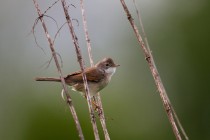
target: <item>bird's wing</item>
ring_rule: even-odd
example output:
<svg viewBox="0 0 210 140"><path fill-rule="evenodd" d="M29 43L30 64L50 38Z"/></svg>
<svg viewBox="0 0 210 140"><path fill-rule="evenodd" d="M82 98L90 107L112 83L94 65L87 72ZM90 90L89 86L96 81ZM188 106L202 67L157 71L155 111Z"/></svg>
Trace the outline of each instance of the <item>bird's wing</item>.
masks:
<svg viewBox="0 0 210 140"><path fill-rule="evenodd" d="M93 68L89 68L85 70L85 72L87 79L88 82L98 82L102 80L105 76L104 72L99 70L94 67ZM66 82L73 83L83 82L82 72L80 71L78 71L76 72L66 76L65 78Z"/></svg>

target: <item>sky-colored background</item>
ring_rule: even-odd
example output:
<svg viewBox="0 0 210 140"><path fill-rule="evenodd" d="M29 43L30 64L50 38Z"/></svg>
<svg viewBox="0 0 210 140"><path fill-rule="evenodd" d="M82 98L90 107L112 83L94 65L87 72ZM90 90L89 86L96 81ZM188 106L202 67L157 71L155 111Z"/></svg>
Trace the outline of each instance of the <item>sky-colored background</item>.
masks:
<svg viewBox="0 0 210 140"><path fill-rule="evenodd" d="M35 82L33 77L40 76L59 76L53 61L47 69L46 63L51 57L49 48L42 27L38 23L35 33L40 46L43 48L46 54L39 48L35 45L33 35L29 35L37 15L32 0L9 0L0 2L0 140L7 140L77 139L78 139L73 120L66 104L61 97L61 85L57 83ZM180 0L175 1L159 0L136 0L137 4L140 9L147 36L160 74L164 83L169 96L188 135L191 140L195 140L199 139L206 140L210 140L210 108L209 101L210 97L209 92L210 82L210 62L209 57L210 47L210 2L207 0L188 0L184 1ZM113 58L115 62L121 65L118 69L111 82L101 93L105 114L107 117L107 125L111 139L141 139L145 140L158 139L175 139L170 125L163 108L161 101L142 51L128 22L119 0L106 0L102 1L86 1L85 6L87 14L88 27L91 40L94 60L96 62L103 58L108 56ZM64 27L57 38L55 45L58 53L62 56L63 64L63 73L66 74L73 72L79 69L74 49L69 34L68 28ZM86 139L93 139L92 127L90 123L86 101L78 93L70 92ZM83 56L86 62L86 66L89 66L86 46L83 31L78 0L67 1L70 4L74 4L76 8L70 6L70 10L71 17L79 21L79 27L74 23L76 33L78 37ZM59 27L65 22L64 16L60 2L48 11L48 15L52 16L56 20ZM58 29L55 24L50 18L45 19L52 38ZM127 0L126 2L136 22L137 18L132 1ZM39 3L43 11L49 7L54 1L48 1L45 3L40 0ZM100 136L103 138L103 134L99 123Z"/></svg>

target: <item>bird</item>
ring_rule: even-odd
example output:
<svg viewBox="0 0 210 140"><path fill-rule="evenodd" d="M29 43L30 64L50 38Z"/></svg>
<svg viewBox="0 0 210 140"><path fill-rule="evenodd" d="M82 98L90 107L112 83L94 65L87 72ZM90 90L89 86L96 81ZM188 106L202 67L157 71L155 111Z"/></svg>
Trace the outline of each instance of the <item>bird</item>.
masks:
<svg viewBox="0 0 210 140"><path fill-rule="evenodd" d="M90 96L92 97L96 95L96 93L97 93L108 85L111 80L112 77L115 72L117 67L121 65L119 65L114 63L113 59L108 57L109 58L105 58L98 62L95 66L86 68L84 71L84 72L86 76L89 89ZM72 73L64 77L66 84L73 88L72 89L72 90L80 92L83 96L87 97L85 95L85 90L84 83L82 75L82 71L78 71L73 73ZM60 78L48 77L38 77L34 79L37 81L44 81L61 82L61 80Z"/></svg>

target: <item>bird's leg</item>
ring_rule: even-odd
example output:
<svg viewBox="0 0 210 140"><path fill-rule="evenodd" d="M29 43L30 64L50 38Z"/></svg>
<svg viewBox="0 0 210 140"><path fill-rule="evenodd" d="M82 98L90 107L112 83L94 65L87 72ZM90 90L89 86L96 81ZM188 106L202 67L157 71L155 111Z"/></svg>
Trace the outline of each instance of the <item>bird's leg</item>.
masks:
<svg viewBox="0 0 210 140"><path fill-rule="evenodd" d="M92 104L95 106L95 111L98 113L99 117L102 113L102 110L99 105L97 105L95 96L93 96Z"/></svg>
<svg viewBox="0 0 210 140"><path fill-rule="evenodd" d="M98 113L99 117L102 113L102 110L99 105L97 105L95 96L93 96L93 100L92 98L91 102L94 107L94 110ZM85 95L84 96L87 100L87 96Z"/></svg>

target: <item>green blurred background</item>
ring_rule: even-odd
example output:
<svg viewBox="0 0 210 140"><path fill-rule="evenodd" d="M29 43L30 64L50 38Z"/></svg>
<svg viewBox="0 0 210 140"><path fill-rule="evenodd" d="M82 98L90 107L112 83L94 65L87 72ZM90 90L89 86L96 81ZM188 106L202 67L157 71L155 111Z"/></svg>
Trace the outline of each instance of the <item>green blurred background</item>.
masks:
<svg viewBox="0 0 210 140"><path fill-rule="evenodd" d="M77 133L75 127L74 122L66 104L61 97L61 85L57 83L39 82L34 82L34 77L41 76L59 76L53 61L47 69L46 63L51 57L49 48L42 28L39 23L36 27L36 33L37 40L46 53L36 46L34 39L32 34L28 35L37 16L32 0L0 1L0 91L0 140L13 140L78 139ZM179 0L175 1L159 0L138 0L137 4L141 11L146 33L160 74L164 83L169 96L186 131L191 140L195 140L199 139L206 140L210 140L210 104L209 106L210 68L209 54L210 48L210 0ZM153 139L170 140L175 138L163 107L152 77L142 51L140 48L119 1L103 0L105 1L86 1L85 5L87 14L89 32L92 44L93 57L95 62L107 56L111 57L120 65L109 86L101 92L105 114L107 118L107 125L111 139L136 139L151 140ZM62 71L66 74L73 72L79 69L74 49L69 34L68 28L66 26L61 31L55 43L57 52L62 56L63 64ZM86 139L94 139L90 122L86 100L74 92L70 92ZM68 1L69 4L74 4L76 8L70 6L71 16L79 21L79 26L74 22L75 28L86 65L89 66L86 46L83 31L78 0ZM57 20L58 26L61 26L65 21L60 2L48 11L48 14ZM50 18L45 19L52 38L58 29L55 24ZM136 22L138 21L132 1L126 0L128 5ZM39 3L43 11L49 7L54 1L40 2ZM104 139L102 130L98 122L101 138Z"/></svg>

